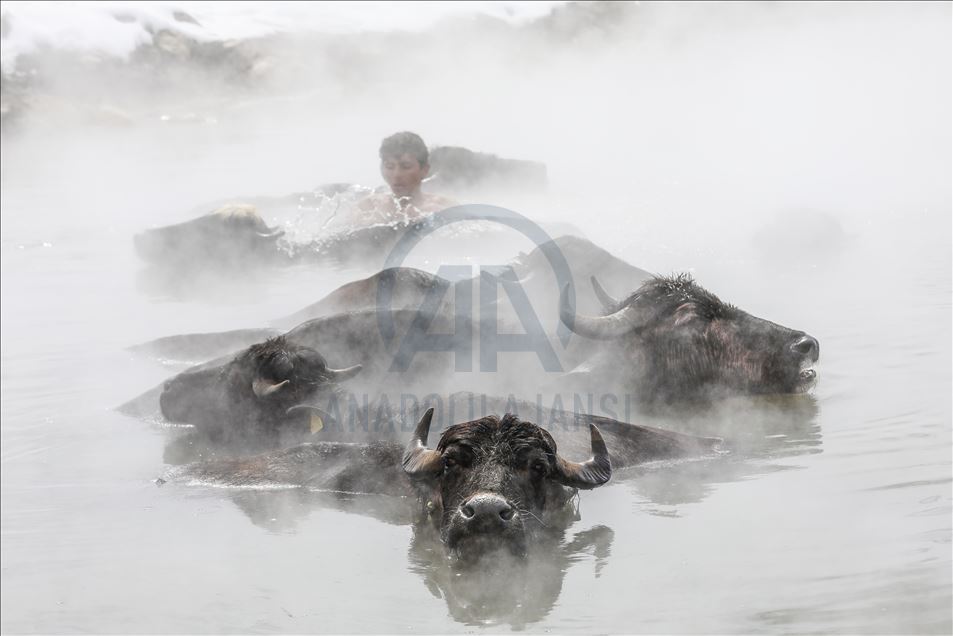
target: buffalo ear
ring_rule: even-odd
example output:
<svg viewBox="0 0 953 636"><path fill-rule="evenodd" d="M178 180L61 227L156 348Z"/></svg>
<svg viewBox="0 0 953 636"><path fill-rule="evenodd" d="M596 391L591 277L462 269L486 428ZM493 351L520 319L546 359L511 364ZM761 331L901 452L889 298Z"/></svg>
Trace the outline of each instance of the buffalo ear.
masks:
<svg viewBox="0 0 953 636"><path fill-rule="evenodd" d="M438 476L443 471L443 461L440 453L427 447L427 441L434 410L431 406L424 414L418 423L413 436L406 448L402 460L402 468L411 479L426 479Z"/></svg>

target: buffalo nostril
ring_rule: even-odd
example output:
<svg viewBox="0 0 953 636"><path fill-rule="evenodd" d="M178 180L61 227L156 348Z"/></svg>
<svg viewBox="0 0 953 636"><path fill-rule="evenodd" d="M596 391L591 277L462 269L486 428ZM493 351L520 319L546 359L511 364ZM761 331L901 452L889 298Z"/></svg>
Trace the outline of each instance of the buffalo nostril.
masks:
<svg viewBox="0 0 953 636"><path fill-rule="evenodd" d="M460 506L460 513L467 522L475 522L482 521L489 522L502 520L509 521L514 517L515 511L506 499L498 495L483 493L470 498Z"/></svg>
<svg viewBox="0 0 953 636"><path fill-rule="evenodd" d="M805 335L794 342L791 346L792 350L802 355L809 356L815 361L818 359L819 349L819 343L815 338Z"/></svg>

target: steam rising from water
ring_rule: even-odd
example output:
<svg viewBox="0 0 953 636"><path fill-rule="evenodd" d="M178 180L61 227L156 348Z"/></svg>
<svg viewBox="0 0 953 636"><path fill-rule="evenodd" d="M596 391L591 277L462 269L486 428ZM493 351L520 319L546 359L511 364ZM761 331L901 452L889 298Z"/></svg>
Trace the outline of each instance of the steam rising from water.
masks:
<svg viewBox="0 0 953 636"><path fill-rule="evenodd" d="M445 20L438 29L343 35L298 32L262 37L201 57L197 51L134 56L131 62L66 56L56 49L14 58L20 72L36 72L15 138L7 138L8 172L35 171L37 142L47 142L39 156L59 155L71 174L48 174L65 185L103 178L130 185L128 229L183 220L200 202L238 195L287 194L332 181L378 184L375 151L379 139L396 129L420 130L430 144L454 144L548 163L553 195L544 202L523 201L517 192L493 201L545 219L585 223L591 238L655 271L689 266L682 254L714 250L708 238L713 232L732 241L719 254L745 249L767 219L808 209L827 213L851 235L876 220L913 209L914 221L947 223L949 193L943 184L952 164L941 140L949 137L946 40L946 5L852 7L844 5L681 6L648 4L575 9L519 27L492 18ZM17 5L9 9L10 39L17 40ZM183 172L182 154L192 154L198 165Z"/></svg>
<svg viewBox="0 0 953 636"><path fill-rule="evenodd" d="M215 495L154 489L165 437L108 410L168 376L171 370L124 354L127 345L165 335L264 326L367 272L272 270L185 298L137 289L130 236L145 227L184 221L225 199L304 192L324 182L378 186L377 143L395 130L417 130L431 145L448 144L547 163L551 186L545 197L514 191L486 193L476 201L503 205L544 222L570 222L599 245L649 271L688 270L719 296L753 313L812 333L825 344L815 411L773 416L732 405L702 421L669 422L689 430L733 438L738 459L641 469L585 497L583 520L547 579L564 587L539 593L523 615L571 631L583 616L614 631L767 631L782 621L818 631L949 631L949 464L951 151L950 4L592 5L563 7L551 16L484 6L475 15L432 16L346 6L176 4L200 24L176 17L172 5L116 6L123 20L81 7L69 10L70 31L55 31L42 6L3 3L3 419L4 630L33 630L38 615L47 630L120 628L145 615L154 630L196 629L193 616L208 615L209 629L352 630L322 606L348 604L340 584L365 585L370 573L343 556L361 552L380 579L374 612L353 629L379 630L407 619L407 599L435 632L478 621L480 613L454 595L452 574L428 565L426 548L410 543L416 579L403 578L408 531L344 514L356 506L295 492L277 499L236 492L235 505L256 524L252 529ZM249 585L261 585L268 623L199 603L179 585L186 557L213 562L198 582L245 600ZM154 574L136 591L75 583L126 579L126 562ZM640 621L618 612L617 589L641 591ZM481 245L465 261L498 264L514 256ZM696 593L710 604L686 619L685 597ZM393 512L375 503L370 520L394 520ZM275 597L292 606L271 616ZM102 590L115 608L103 614Z"/></svg>

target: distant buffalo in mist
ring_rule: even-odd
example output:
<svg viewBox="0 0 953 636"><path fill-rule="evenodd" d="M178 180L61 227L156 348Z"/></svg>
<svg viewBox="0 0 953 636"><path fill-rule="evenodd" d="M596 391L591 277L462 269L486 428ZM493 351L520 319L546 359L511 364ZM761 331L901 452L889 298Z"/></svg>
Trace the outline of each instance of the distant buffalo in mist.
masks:
<svg viewBox="0 0 953 636"><path fill-rule="evenodd" d="M252 205L225 205L206 215L186 222L146 231L134 237L134 245L139 256L146 261L154 264L180 267L201 266L206 262L212 262L223 268L234 268L247 262L264 263L284 260L278 242L284 232L268 226Z"/></svg>
<svg viewBox="0 0 953 636"><path fill-rule="evenodd" d="M146 230L134 237L134 244L139 257L150 265L161 269L193 274L201 270L233 271L236 267L252 268L260 266L314 262L342 264L369 264L380 266L389 246L393 246L411 224L397 220L392 224L346 230L317 237L304 243L288 240L279 228L268 226L257 208L297 206L303 202L316 205L339 196L354 198L369 193L369 189L337 183L320 186L312 191L274 198L258 197L247 203L225 205L205 215L182 223ZM431 152L431 176L428 186L450 196L478 195L483 192L518 188L522 192L539 191L547 185L546 166L538 162L504 158L459 147L436 147Z"/></svg>

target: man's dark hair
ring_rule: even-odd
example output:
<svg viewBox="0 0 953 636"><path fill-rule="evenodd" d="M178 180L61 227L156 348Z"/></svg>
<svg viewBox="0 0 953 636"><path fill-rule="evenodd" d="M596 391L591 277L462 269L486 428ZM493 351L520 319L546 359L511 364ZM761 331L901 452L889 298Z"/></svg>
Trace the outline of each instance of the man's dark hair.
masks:
<svg viewBox="0 0 953 636"><path fill-rule="evenodd" d="M420 165L423 166L427 164L429 160L429 153L426 145L420 136L412 132L405 131L396 133L384 139L381 144L379 154L382 161L388 158L394 158L402 156L404 154L408 154L417 159Z"/></svg>

